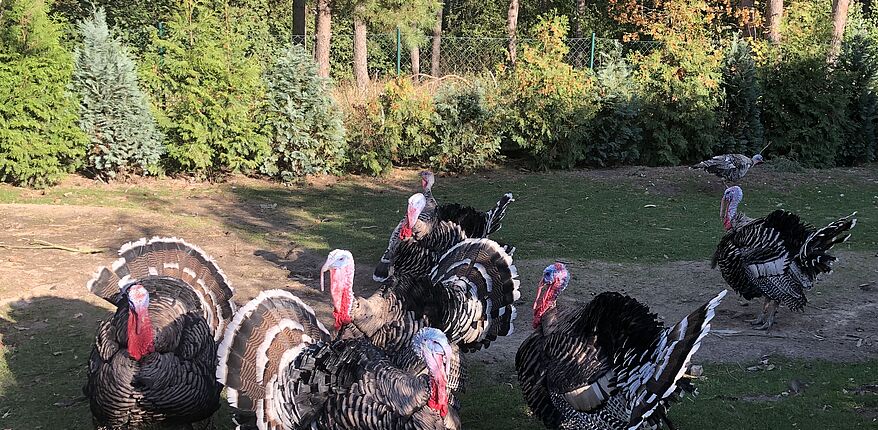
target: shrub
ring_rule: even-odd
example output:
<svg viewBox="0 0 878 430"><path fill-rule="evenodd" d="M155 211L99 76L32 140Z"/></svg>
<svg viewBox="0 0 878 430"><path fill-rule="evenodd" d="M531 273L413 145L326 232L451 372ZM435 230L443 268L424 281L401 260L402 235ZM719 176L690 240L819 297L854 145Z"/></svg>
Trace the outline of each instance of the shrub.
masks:
<svg viewBox="0 0 878 430"><path fill-rule="evenodd" d="M282 52L267 72L265 78L268 90L267 121L271 130L272 153L265 160L261 171L289 182L293 177L319 173L339 173L346 160L345 131L338 108L328 92L330 84L328 80L317 76L316 64L301 46L294 45Z"/></svg>
<svg viewBox="0 0 878 430"><path fill-rule="evenodd" d="M583 163L590 166L605 167L623 164L635 164L640 156L640 147L643 143L642 129L640 125L641 104L640 97L637 92L636 83L632 81L630 68L623 58L609 58L602 61L603 66L596 75L597 88L600 99L600 108L592 120L575 129L571 136L574 147L581 148L581 158Z"/></svg>
<svg viewBox="0 0 878 430"><path fill-rule="evenodd" d="M57 181L62 174L75 168L83 156L84 136L76 125L76 100L65 90L72 73L71 56L60 45L60 26L49 19L43 0L14 0L0 8L0 101L0 163L0 180L17 184L39 187L47 186Z"/></svg>
<svg viewBox="0 0 878 430"><path fill-rule="evenodd" d="M766 139L771 143L770 152L788 157L807 167L833 167L839 149L843 144L846 129L850 126L846 113L848 105L844 82L831 71L826 61L827 47L831 29L830 11L828 5L800 1L791 3L784 18L786 23L783 43L778 46L768 46L763 41L760 50L759 73L764 90L763 113Z"/></svg>
<svg viewBox="0 0 878 430"><path fill-rule="evenodd" d="M170 166L177 170L202 174L253 169L259 166L270 149L261 116L264 98L264 86L258 59L251 54L252 44L241 28L235 24L243 12L226 2L218 4L217 11L212 10L210 2L191 1L186 3L167 25L167 38L162 38L154 31L151 51L145 55L146 80L159 106L167 116L160 121L167 137L167 147Z"/></svg>
<svg viewBox="0 0 878 430"><path fill-rule="evenodd" d="M634 78L638 83L643 105L641 118L644 140L641 150L641 162L650 165L674 165L684 162L699 160L713 154L719 130L716 112L720 101L720 90L722 52L714 46L713 37L714 13L703 13L710 8L704 1L674 1L665 3L663 10L650 12L661 15L645 24L643 32L657 42L658 47L650 52L634 52L630 58L634 66Z"/></svg>
<svg viewBox="0 0 878 430"><path fill-rule="evenodd" d="M514 69L504 73L499 100L503 103L499 111L500 123L504 138L516 148L524 150L539 167L571 167L579 160L580 152L570 146L569 134L572 130L592 117L597 107L594 99L594 84L587 72L573 69L564 59L569 49L565 42L567 31L567 18L555 16L543 19L531 30L536 38L535 44L523 46Z"/></svg>
<svg viewBox="0 0 878 430"><path fill-rule="evenodd" d="M119 172L137 170L148 173L155 173L163 148L162 143L163 135L159 132L145 96L139 88L134 62L119 40L111 36L103 9L97 9L92 17L79 22L78 27L83 39L82 46L75 51L74 85L80 96L80 126L90 139L90 145L87 151L87 168L97 175L105 177L113 177Z"/></svg>
<svg viewBox="0 0 878 430"><path fill-rule="evenodd" d="M763 130L759 102L762 95L762 90L758 81L756 65L751 55L751 50L747 42L735 36L725 50L722 68L722 82L720 87L723 95L723 102L720 110L722 133L722 148L720 152L729 153L745 153L751 155L761 151L763 143Z"/></svg>
<svg viewBox="0 0 878 430"><path fill-rule="evenodd" d="M470 171L483 167L498 155L500 147L500 136L493 132L490 126L493 121L493 113L486 100L486 88L481 82L470 85L452 86L439 91L434 100L435 111L433 120L437 145L431 150L430 163L435 170L457 172Z"/></svg>
<svg viewBox="0 0 878 430"><path fill-rule="evenodd" d="M876 130L876 119L878 119L878 97L875 93L876 78L878 80L878 58L874 43L867 35L860 33L848 38L843 46L843 50L839 58L836 72L840 79L845 79L848 98L847 105L847 115L849 126L843 142L838 151L837 162L844 165L859 164L876 160L878 149Z"/></svg>

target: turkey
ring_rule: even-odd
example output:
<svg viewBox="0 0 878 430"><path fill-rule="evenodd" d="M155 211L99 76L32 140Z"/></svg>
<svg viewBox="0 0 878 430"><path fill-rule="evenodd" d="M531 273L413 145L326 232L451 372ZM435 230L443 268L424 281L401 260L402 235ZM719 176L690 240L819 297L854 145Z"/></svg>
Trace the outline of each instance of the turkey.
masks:
<svg viewBox="0 0 878 430"><path fill-rule="evenodd" d="M545 268L534 305L534 331L519 348L515 363L519 381L529 408L549 428L574 429L637 429L645 422L652 426L671 425L666 415L670 401L693 388L683 377L692 357L708 332L715 310L725 295L726 290L670 328L665 328L649 309L632 298L611 291L600 294L584 307L579 306L561 310L556 304L559 295L568 286L569 274L564 264L556 263Z"/></svg>
<svg viewBox="0 0 878 430"><path fill-rule="evenodd" d="M432 194L432 187L435 181L433 173L429 171L420 172L423 193L428 202L426 211L435 209L436 219L440 221L449 221L461 225L468 238L480 238L487 237L501 228L503 219L510 204L515 201L511 192L504 194L491 210L482 212L470 207L454 203L439 205Z"/></svg>
<svg viewBox="0 0 878 430"><path fill-rule="evenodd" d="M778 305L782 304L795 311L801 311L807 303L805 291L811 289L821 273L830 273L837 258L827 253L834 245L846 241L850 235L846 233L856 225L856 212L819 229L803 223L797 215L783 210L776 210L764 218L754 219L748 217L737 209L743 198L741 187L733 186L726 190L721 201L721 215L726 233L719 243L713 257L712 268L718 266L726 282L747 300L759 297L765 297L761 313L752 323L760 330L770 329L774 323Z"/></svg>
<svg viewBox="0 0 878 430"><path fill-rule="evenodd" d="M385 352L363 338L333 340L324 326L319 322L312 309L291 293L280 290L267 290L242 307L228 327L218 353L220 365L216 370L217 379L227 387L227 400L232 407L235 421L241 429L279 430L286 429L460 429L459 419L454 409L449 409L446 382L451 351L445 336L437 329L425 328L416 333L407 347L427 364L428 374L416 375L393 366Z"/></svg>
<svg viewBox="0 0 878 430"><path fill-rule="evenodd" d="M387 247L375 269L373 279L377 282L385 282L395 271L394 256L400 242L409 238L426 242L422 246L430 248L435 240L444 240L448 235L457 234L453 226L457 226L467 238L484 238L500 229L502 221L510 204L515 201L511 193L506 193L490 211L483 212L457 204L449 204L439 205L431 194L434 177L430 171L420 173L424 193L416 193L409 198L406 217L400 222L391 234ZM514 247L506 246L507 251L514 252Z"/></svg>
<svg viewBox="0 0 878 430"><path fill-rule="evenodd" d="M83 391L89 400L95 426L101 429L188 428L190 424L209 419L219 406L221 386L215 379L217 344L234 313L235 307L231 299L233 292L226 277L213 260L200 249L177 238L152 238L126 244L119 251L120 258L110 267L103 267L87 285L89 291L115 305L117 309L113 317L100 324L88 365L88 379Z"/></svg>
<svg viewBox="0 0 878 430"><path fill-rule="evenodd" d="M703 169L727 181L738 182L744 177L751 167L763 163L763 158L761 154L755 154L752 158L742 154L727 154L717 156L694 165L690 168Z"/></svg>

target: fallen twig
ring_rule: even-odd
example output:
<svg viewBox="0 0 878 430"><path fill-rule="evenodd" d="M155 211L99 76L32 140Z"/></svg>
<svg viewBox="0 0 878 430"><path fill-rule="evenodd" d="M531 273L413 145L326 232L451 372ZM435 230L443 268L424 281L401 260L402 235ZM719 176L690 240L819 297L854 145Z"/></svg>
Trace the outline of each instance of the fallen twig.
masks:
<svg viewBox="0 0 878 430"><path fill-rule="evenodd" d="M41 240L34 239L29 241L30 245L9 245L0 243L0 248L11 249L56 249L75 253L90 254L95 254L104 252L104 250L95 248L76 248L55 244Z"/></svg>

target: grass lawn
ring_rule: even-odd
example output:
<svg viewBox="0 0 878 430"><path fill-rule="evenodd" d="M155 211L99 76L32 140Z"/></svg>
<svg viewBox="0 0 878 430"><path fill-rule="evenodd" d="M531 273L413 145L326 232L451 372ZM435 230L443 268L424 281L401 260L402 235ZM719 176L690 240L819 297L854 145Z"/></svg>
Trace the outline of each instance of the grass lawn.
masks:
<svg viewBox="0 0 878 430"><path fill-rule="evenodd" d="M434 193L440 201L456 201L487 209L506 191L514 192L517 200L497 239L517 245L516 259L562 258L663 264L668 261L701 261L709 259L722 232L718 211L722 188L713 177L680 169L642 169L629 169L625 175L596 172L521 173L504 171L463 178L438 178ZM147 181L136 186L69 183L40 192L0 185L0 203L97 206L163 214L201 228L227 230L249 243L267 244L293 242L320 253L343 246L363 260L375 261L384 249L389 232L403 215L406 197L416 190L415 172L406 172L400 180L345 179L329 184L284 186L246 179L223 184L169 185L169 181ZM772 359L773 370L746 370L757 363L718 363L705 365L705 378L698 382L699 395L673 407L670 415L680 429L782 429L869 428L878 414L878 357L871 361L856 363ZM86 403L74 401L80 394L96 321L107 316L107 309L79 299L42 297L20 308L0 297L0 429L85 429L91 425ZM824 224L857 210L859 221L852 240L837 249L874 253L878 248L878 174L874 166L869 169L812 171L802 174L782 174L765 169L751 173L752 185L745 185L743 211L756 218L778 208L790 209L812 224ZM465 429L542 428L526 412L510 363L484 364L474 360L462 417ZM804 382L800 394L788 393L792 379ZM220 428L231 428L224 416L219 417ZM522 301L521 311L529 311L530 301ZM58 312L62 305L75 311Z"/></svg>

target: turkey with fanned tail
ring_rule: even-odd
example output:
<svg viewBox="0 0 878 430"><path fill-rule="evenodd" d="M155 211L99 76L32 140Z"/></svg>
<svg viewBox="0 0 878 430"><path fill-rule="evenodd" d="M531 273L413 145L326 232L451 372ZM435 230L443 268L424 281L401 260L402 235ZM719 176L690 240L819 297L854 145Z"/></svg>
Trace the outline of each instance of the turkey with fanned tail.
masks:
<svg viewBox="0 0 878 430"><path fill-rule="evenodd" d="M102 267L88 285L88 290L118 307L114 316L99 325L88 366L88 381L83 390L89 401L95 425L101 429L149 429L185 427L210 418L219 406L221 386L215 379L217 343L234 313L233 292L226 277L213 260L197 247L175 238L152 238L127 244L119 250L120 258L110 267Z"/></svg>
<svg viewBox="0 0 878 430"><path fill-rule="evenodd" d="M449 238L461 234L467 238L484 238L500 229L507 210L510 204L515 201L511 193L506 193L491 210L484 212L458 204L439 204L432 195L433 174L429 172L421 172L421 179L424 192L414 194L409 198L406 217L400 221L390 236L387 247L374 271L373 279L378 282L384 282L397 270L396 251L400 243L406 240L414 240L427 249L437 250L437 246L448 242ZM510 255L514 251L513 247L503 245ZM434 254L442 255L441 249Z"/></svg>
<svg viewBox="0 0 878 430"><path fill-rule="evenodd" d="M385 352L363 338L332 340L330 334L317 319L312 309L289 292L269 289L241 308L228 328L219 350L220 365L216 373L218 380L226 385L228 401L232 407L235 421L241 429L279 430L298 429L460 429L456 411L448 408L446 378L450 364L448 360L451 350L444 335L436 329L425 328L416 333L407 347L423 361L428 369L426 374L417 375L394 366Z"/></svg>
<svg viewBox="0 0 878 430"><path fill-rule="evenodd" d="M637 429L645 422L652 426L670 425L666 412L671 400L693 389L688 380L682 379L704 336L708 333L715 310L725 295L726 290L670 328L666 328L648 308L630 297L608 292L600 294L584 307L558 309L557 298L569 283L569 274L564 264L556 263L545 268L534 305L534 331L519 348L515 363L521 388L532 412L549 428L602 430Z"/></svg>
<svg viewBox="0 0 878 430"><path fill-rule="evenodd" d="M737 209L743 198L743 192L739 186L733 186L726 190L721 201L720 213L726 233L719 243L713 257L712 267L719 266L722 276L732 288L748 300L758 297L765 297L761 313L752 323L759 329L770 329L774 323L777 307L782 304L795 311L801 311L807 303L805 291L811 289L821 273L831 273L833 264L838 258L827 253L834 245L846 241L850 236L847 232L856 225L855 213L817 229L802 222L798 216L788 211L776 210L763 218L753 220Z"/></svg>

